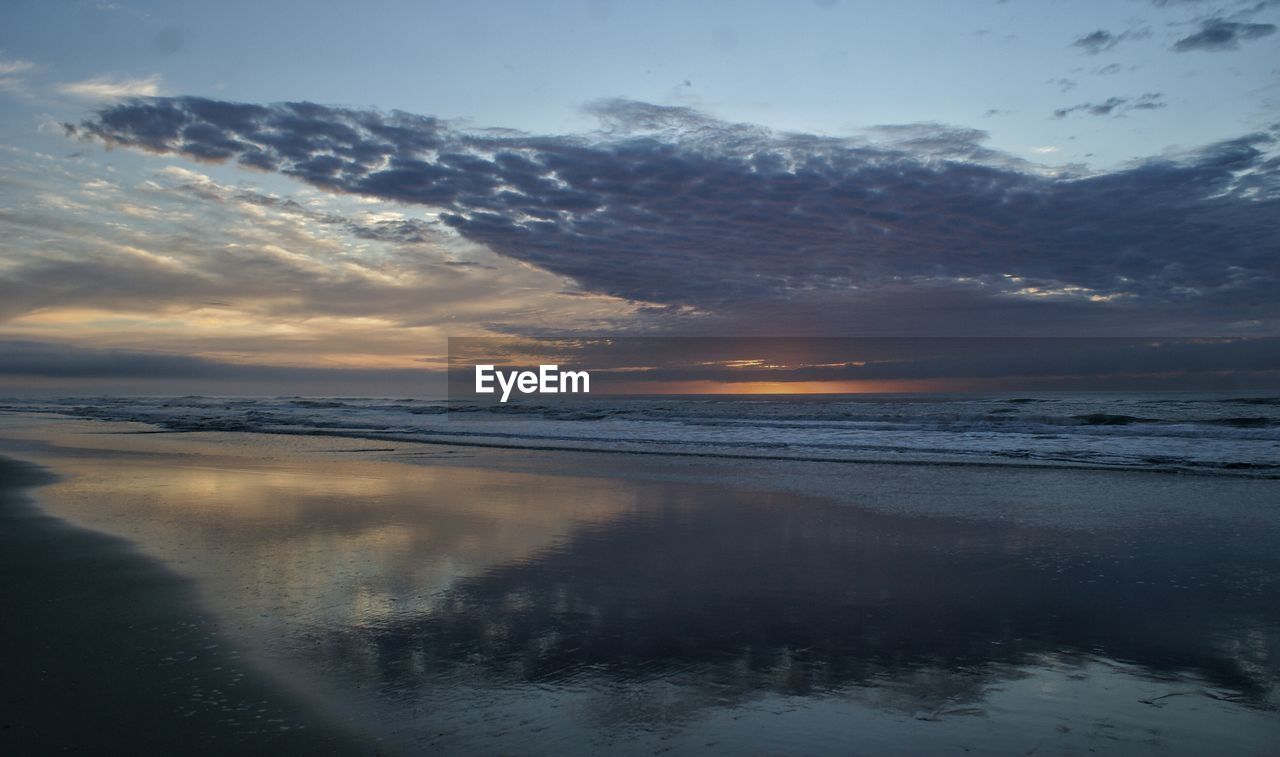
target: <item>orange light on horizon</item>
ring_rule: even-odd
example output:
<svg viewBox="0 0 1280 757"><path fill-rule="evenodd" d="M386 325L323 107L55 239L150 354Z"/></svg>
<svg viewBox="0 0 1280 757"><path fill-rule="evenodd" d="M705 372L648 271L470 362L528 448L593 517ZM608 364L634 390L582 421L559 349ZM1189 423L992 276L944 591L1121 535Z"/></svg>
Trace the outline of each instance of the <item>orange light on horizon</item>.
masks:
<svg viewBox="0 0 1280 757"><path fill-rule="evenodd" d="M961 391L971 388L970 384L948 379L906 379L902 380L826 381L756 381L738 382L706 380L678 382L632 382L610 383L601 394L630 394L647 395L651 394L692 395L703 394L718 395L857 394L882 394Z"/></svg>

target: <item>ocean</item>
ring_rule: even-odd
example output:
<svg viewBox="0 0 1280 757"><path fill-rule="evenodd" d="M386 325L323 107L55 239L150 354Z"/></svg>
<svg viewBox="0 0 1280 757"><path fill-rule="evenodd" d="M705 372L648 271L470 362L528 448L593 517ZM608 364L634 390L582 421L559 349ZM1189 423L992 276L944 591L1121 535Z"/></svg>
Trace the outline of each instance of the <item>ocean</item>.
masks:
<svg viewBox="0 0 1280 757"><path fill-rule="evenodd" d="M1003 466L1074 467L1268 478L1280 477L1280 396L1217 394L1147 394L1076 393L1017 396L930 395L866 396L759 396L642 397L592 396L547 402L529 401L490 405L406 398L316 397L229 398L200 396L7 399L0 402L0 410L53 413L104 420L146 422L174 431L229 431L337 436L474 446L737 458L771 458L820 461Z"/></svg>

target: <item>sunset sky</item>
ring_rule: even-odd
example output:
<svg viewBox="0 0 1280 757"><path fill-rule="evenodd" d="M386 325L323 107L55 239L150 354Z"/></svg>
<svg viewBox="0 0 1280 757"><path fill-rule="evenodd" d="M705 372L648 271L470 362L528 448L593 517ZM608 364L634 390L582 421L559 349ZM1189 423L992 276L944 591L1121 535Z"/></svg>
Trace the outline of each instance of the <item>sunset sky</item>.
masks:
<svg viewBox="0 0 1280 757"><path fill-rule="evenodd" d="M1280 336L1280 2L1194 0L670 3L311 3L29 2L0 5L0 390L120 390L411 393L422 372L444 366L447 336L617 334L743 336Z"/></svg>

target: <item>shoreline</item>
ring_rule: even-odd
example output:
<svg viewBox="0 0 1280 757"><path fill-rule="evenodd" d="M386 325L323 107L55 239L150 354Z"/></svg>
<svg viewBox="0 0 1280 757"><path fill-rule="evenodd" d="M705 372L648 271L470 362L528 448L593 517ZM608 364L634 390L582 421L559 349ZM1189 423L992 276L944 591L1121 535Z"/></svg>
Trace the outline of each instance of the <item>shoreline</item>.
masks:
<svg viewBox="0 0 1280 757"><path fill-rule="evenodd" d="M339 397L330 400L178 398L148 397L134 409L122 412L117 399L100 408L54 402L0 405L0 410L108 422L135 422L173 433L203 432L359 439L434 447L579 453L714 460L781 461L910 467L931 466L989 469L1119 471L1182 477L1280 479L1280 459L1266 452L1280 416L1238 417L1222 407L1233 400L1219 395L1191 400L1195 408L1170 407L1145 397L1112 398L1122 406L1098 404L1092 396L1054 398L1054 410L1026 413L1019 399L973 398L960 408L934 405L949 398L930 396L918 406L933 408L919 415L908 405L883 408L864 416L841 411L830 418L807 415L765 415L758 436L743 436L740 416L715 412L671 415L671 407L622 408L602 414L593 406L567 416L548 415L546 429L532 434L521 422L540 418L541 405L522 413L475 416L465 412L456 425L443 419L452 415L402 406L405 401ZM779 440L768 439L774 427L790 434ZM819 435L814 439L796 435L808 429ZM615 425L596 432L596 420ZM721 438L721 426L730 429L729 436Z"/></svg>
<svg viewBox="0 0 1280 757"><path fill-rule="evenodd" d="M1136 476L1119 473L861 466L856 473L819 464L659 459L540 451L458 450L452 455L425 445L237 432L155 432L142 425L41 416L1 421L0 454L37 461L14 484L64 478L25 502L26 516L48 512L45 551L0 565L12 575L55 575L44 566L84 537L133 568L96 602L147 607L168 678L124 661L129 682L90 662L93 646L65 665L96 686L88 701L110 700L117 689L152 695L154 716L134 714L115 747L132 751L365 753L378 752L651 753L665 747L739 754L768 743L771 751L829 751L844 742L877 750L1024 752L1042 742L1062 751L1096 748L1156 754L1154 733L1177 753L1203 753L1216 745L1261 755L1276 732L1276 677L1268 667L1273 630L1270 537L1280 529L1268 481ZM83 614L64 614L64 639L94 639L98 652L128 636ZM174 747L192 721L171 706L181 696L199 700L200 748ZM260 745L260 721L309 725L284 746ZM168 744L133 738L154 720L170 730ZM57 726L67 708L45 697L43 724ZM104 586L107 571L61 570L74 581L85 572ZM377 736L347 743L339 725ZM164 682L181 683L173 697L153 696Z"/></svg>
<svg viewBox="0 0 1280 757"><path fill-rule="evenodd" d="M138 438L140 445L96 445L80 450L96 454L161 454L160 445L168 448L163 455L221 454L248 443L270 448L288 440L297 440L299 451L329 455L336 460L362 460L420 467L476 467L515 473L546 473L580 479L683 483L830 499L861 508L913 516L938 516L1072 528L1091 528L1124 523L1140 529L1150 525L1144 519L1194 511L1204 499L1218 502L1205 516L1251 517L1273 495L1275 476L1157 471L1149 469L1074 465L1001 464L891 461L853 461L813 460L782 456L769 458L571 448L489 445L386 437L375 434L326 434L257 430L177 430L148 420L123 421L44 412L0 410L0 430L7 419L33 421L38 425L101 428L88 437ZM20 455L27 449L48 466L72 448L49 446L49 439L0 440L0 454ZM1037 508L1023 494L1035 490L1053 491L1063 506L1050 509ZM1123 498L1128 506L1118 509L1106 505L1107 498ZM995 476L1006 485L992 488L989 477Z"/></svg>
<svg viewBox="0 0 1280 757"><path fill-rule="evenodd" d="M0 643L6 651L0 750L12 754L36 754L67 750L106 753L374 754L375 748L333 723L325 723L309 708L280 691L244 660L219 630L217 620L199 607L193 582L174 573L124 539L85 528L47 513L31 494L34 489L58 481L58 476L43 466L0 455L0 573L7 576L0 594L7 621L0 626Z"/></svg>

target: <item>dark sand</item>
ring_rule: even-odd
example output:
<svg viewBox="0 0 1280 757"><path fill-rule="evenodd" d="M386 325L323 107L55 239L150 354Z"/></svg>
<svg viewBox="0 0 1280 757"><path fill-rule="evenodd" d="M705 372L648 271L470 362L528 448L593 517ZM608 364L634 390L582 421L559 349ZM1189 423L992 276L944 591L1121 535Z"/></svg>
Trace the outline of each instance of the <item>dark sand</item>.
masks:
<svg viewBox="0 0 1280 757"><path fill-rule="evenodd" d="M191 582L178 577L119 538L78 528L40 512L27 497L27 488L53 483L54 477L42 468L0 457L0 607L4 608L0 636L3 664L0 675L0 754L31 755L64 752L107 754L373 754L373 746L319 720L316 714L262 682L218 631L217 621L196 606Z"/></svg>
<svg viewBox="0 0 1280 757"><path fill-rule="evenodd" d="M0 453L40 462L61 478L32 492L45 512L120 539L69 527L10 499L5 506L5 697L19 703L5 737L30 753L37 737L91 745L100 750L245 753L269 743L281 753L316 753L374 744L387 753L520 754L1276 754L1280 738L1280 518L1276 482L1137 474L748 463L500 451L234 433L154 433L143 425L0 416ZM322 738L325 722L363 735L353 743Z"/></svg>

